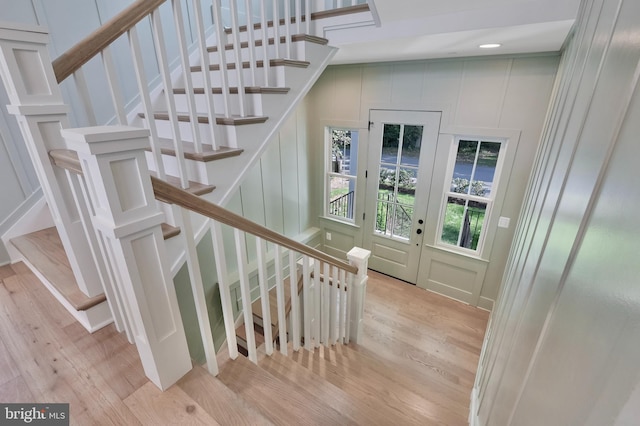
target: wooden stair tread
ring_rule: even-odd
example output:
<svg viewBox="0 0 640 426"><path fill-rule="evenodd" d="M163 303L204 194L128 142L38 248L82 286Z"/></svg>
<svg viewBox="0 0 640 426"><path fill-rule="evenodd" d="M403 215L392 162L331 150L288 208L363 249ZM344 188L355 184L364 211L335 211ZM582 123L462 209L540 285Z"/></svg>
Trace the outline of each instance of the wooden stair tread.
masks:
<svg viewBox="0 0 640 426"><path fill-rule="evenodd" d="M56 228L52 227L11 239L11 243L20 251L27 261L31 265L44 276L49 283L78 311L84 311L106 301L106 296L102 294L91 297L87 296L79 289L68 259Z"/></svg>
<svg viewBox="0 0 640 426"><path fill-rule="evenodd" d="M175 227L171 225L166 223L162 223L161 226L164 240L167 240L180 234L181 230L179 227Z"/></svg>
<svg viewBox="0 0 640 426"><path fill-rule="evenodd" d="M305 34L296 34L291 36L291 42L306 41L322 45L327 45L329 41L328 39L316 36ZM212 46L207 48L207 52L213 53L218 51L218 46ZM263 44L263 39L255 39L255 47L261 47ZM225 46L225 50L234 50L234 43L227 43ZM241 48L248 48L248 41L242 41L241 44ZM271 36L268 40L269 45L274 45L274 38ZM286 43L286 36L280 36L280 43Z"/></svg>
<svg viewBox="0 0 640 426"><path fill-rule="evenodd" d="M281 59L270 59L270 66L274 67L278 66L282 66L303 68L307 68L311 62L298 60L279 58ZM191 72L202 72L202 65L191 66L190 69ZM213 64L209 66L209 71L220 71L220 64ZM227 64L227 70L236 70L236 64L232 62ZM264 60L256 60L256 67L260 68L264 67ZM246 69L250 68L250 64L247 60L242 63L242 68Z"/></svg>
<svg viewBox="0 0 640 426"><path fill-rule="evenodd" d="M263 369L281 380L295 383L303 387L316 398L326 402L331 406L341 408L340 412L350 418L354 423L363 424L397 424L397 416L395 412L382 409L383 405L369 400L368 405L359 393L348 393L334 384L320 378L311 371L298 363L294 362L288 357L275 350L271 356L264 356L258 364ZM313 356L308 351L307 356Z"/></svg>
<svg viewBox="0 0 640 426"><path fill-rule="evenodd" d="M183 189L186 191L194 195L203 195L212 192L216 187L212 185L203 184L198 182L192 181L188 181L190 187ZM166 175L165 181L170 184L177 187L181 187L181 182L180 178L174 176ZM148 171L151 176L157 177L156 173L152 171Z"/></svg>
<svg viewBox="0 0 640 426"><path fill-rule="evenodd" d="M232 390L240 395L247 401L258 408L264 415L276 424L349 424L349 419L311 394L308 390L297 384L280 380L242 356L235 360L227 363L218 376L221 381Z"/></svg>
<svg viewBox="0 0 640 426"><path fill-rule="evenodd" d="M183 151L184 157L195 161L208 162L236 156L241 155L245 150L238 148L220 147L214 150L211 145L203 144L201 153L196 152L194 143L190 142L182 142ZM173 140L165 138L159 138L159 144L162 154L173 156L176 156Z"/></svg>
<svg viewBox="0 0 640 426"><path fill-rule="evenodd" d="M245 86L245 94L287 94L291 89L287 87L271 87L249 86ZM182 95L186 94L186 88L174 88L173 93L177 95ZM222 88L218 87L214 87L212 90L212 94L222 94ZM205 94L205 89L203 88L194 88L194 94ZM229 87L229 93L234 94L238 94L238 87Z"/></svg>
<svg viewBox="0 0 640 426"><path fill-rule="evenodd" d="M245 117L235 116L230 117L218 116L216 118L216 123L220 125L240 125L259 124L267 121L268 117L260 116L249 116ZM170 120L168 112L154 112L154 118L158 120ZM183 113L178 113L177 117L180 122L190 122L191 119L189 114ZM209 124L209 117L205 115L198 115L198 123L203 124ZM138 117L145 118L145 114L140 112Z"/></svg>
<svg viewBox="0 0 640 426"><path fill-rule="evenodd" d="M235 331L238 342L243 348L247 349L247 338L246 329L244 324L241 324ZM255 333L256 346L262 345L265 341L263 335L255 330L255 323L254 326L254 335Z"/></svg>
<svg viewBox="0 0 640 426"><path fill-rule="evenodd" d="M277 290L274 286L269 292L269 303L273 335L274 339L279 335L278 320L277 295ZM288 276L284 281L285 317L291 312L290 282ZM252 303L252 310L254 321L257 319L261 321L263 320L263 313L261 299L259 298ZM302 279L298 283L298 295L302 289Z"/></svg>
<svg viewBox="0 0 640 426"><path fill-rule="evenodd" d="M222 425L271 425L272 423L257 410L249 404L239 395L234 392L226 386L219 380L211 375L203 368L197 365L176 384L212 417Z"/></svg>

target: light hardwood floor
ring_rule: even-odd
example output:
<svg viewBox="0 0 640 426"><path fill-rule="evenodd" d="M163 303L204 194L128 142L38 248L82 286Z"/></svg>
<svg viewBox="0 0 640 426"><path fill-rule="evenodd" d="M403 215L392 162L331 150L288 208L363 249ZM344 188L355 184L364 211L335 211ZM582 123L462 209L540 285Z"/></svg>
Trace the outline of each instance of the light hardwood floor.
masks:
<svg viewBox="0 0 640 426"><path fill-rule="evenodd" d="M244 360L230 361L221 366L220 380L211 378L199 366L164 394L146 379L135 349L111 325L90 335L72 318L23 264L0 267L0 402L69 402L71 424L159 425L164 424L266 424L279 423L302 424L466 424L470 393L488 316L486 312L371 272L365 309L364 340L362 344L316 350L313 354L305 352L284 356L264 357L256 367Z"/></svg>

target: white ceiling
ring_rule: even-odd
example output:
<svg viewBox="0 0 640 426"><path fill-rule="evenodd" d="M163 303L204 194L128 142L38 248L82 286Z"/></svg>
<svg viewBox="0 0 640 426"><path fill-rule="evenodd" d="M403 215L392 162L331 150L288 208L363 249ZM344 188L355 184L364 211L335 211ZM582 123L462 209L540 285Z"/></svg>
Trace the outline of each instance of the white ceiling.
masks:
<svg viewBox="0 0 640 426"><path fill-rule="evenodd" d="M475 56L559 51L562 46L576 18L580 0L374 0L381 25L331 30L325 35L331 40L331 44L340 47L333 64ZM479 45L484 43L502 43L499 49L478 49Z"/></svg>

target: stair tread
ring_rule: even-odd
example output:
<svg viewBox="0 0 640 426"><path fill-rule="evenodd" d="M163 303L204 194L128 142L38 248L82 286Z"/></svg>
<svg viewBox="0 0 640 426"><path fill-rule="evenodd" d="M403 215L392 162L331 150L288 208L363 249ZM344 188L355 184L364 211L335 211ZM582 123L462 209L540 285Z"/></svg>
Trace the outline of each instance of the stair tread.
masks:
<svg viewBox="0 0 640 426"><path fill-rule="evenodd" d="M242 347L246 349L246 345L247 339L246 329L244 324L237 327L235 331L238 342ZM264 336L255 330L255 324L254 327L254 331L256 343L256 347L262 345L265 341Z"/></svg>
<svg viewBox="0 0 640 426"><path fill-rule="evenodd" d="M330 348L322 347L318 348L312 353L305 351L293 352L290 359L305 367L316 374L339 387L348 393L361 393L364 401L382 401L397 413L402 413L402 420L398 422L408 424L423 424L431 419L449 419L448 424L465 424L466 416L461 414L457 407L450 407L450 398L441 398L439 389L433 390L424 390L424 384L418 386L413 376L406 376L398 372L395 365L383 361L372 354L363 355L350 347L352 345L336 345Z"/></svg>
<svg viewBox="0 0 640 426"><path fill-rule="evenodd" d="M188 180L189 187L184 189L186 191L194 195L203 195L212 192L217 187L210 185ZM177 187L181 187L181 182L180 178L169 175L165 175L165 181L170 184ZM151 176L157 177L156 173L152 171L148 171Z"/></svg>
<svg viewBox="0 0 640 426"><path fill-rule="evenodd" d="M244 117L236 116L227 117L221 116L217 116L216 119L217 124L222 125L238 125L259 124L267 121L268 117L260 116L248 116ZM160 120L169 120L169 116L168 112L161 112L154 112L154 118ZM177 115L178 121L185 122L190 122L191 119L189 114L185 113L178 113ZM199 124L209 124L209 117L206 115L197 114ZM145 114L140 112L138 117L145 118Z"/></svg>
<svg viewBox="0 0 640 426"><path fill-rule="evenodd" d="M179 381L177 385L211 416L219 423L223 425L237 424L248 425L271 425L272 423L255 408L250 405L239 395L226 386L219 380L211 375L203 368L199 366L195 366L192 370Z"/></svg>
<svg viewBox="0 0 640 426"><path fill-rule="evenodd" d="M279 58L281 59L270 59L270 66L285 66L292 67L307 68L311 62L298 60ZM209 66L209 71L220 71L220 64L213 64ZM190 70L193 72L202 72L202 65L191 66ZM264 60L256 60L256 67L259 68L264 67ZM231 70L236 69L236 64L232 62L227 64L227 69ZM242 66L245 69L250 68L250 63L247 61L243 61Z"/></svg>
<svg viewBox="0 0 640 426"><path fill-rule="evenodd" d="M278 319L277 296L277 290L275 286L269 291L269 303L272 328L274 330L273 334L274 340L278 335ZM290 283L288 276L284 281L285 316L288 315L291 310ZM252 311L254 318L261 320L263 319L262 303L260 298L252 303ZM299 281L298 286L298 294L302 289L302 281Z"/></svg>
<svg viewBox="0 0 640 426"><path fill-rule="evenodd" d="M237 156L243 153L244 149L227 147L223 146L215 149L210 145L203 144L201 153L196 152L194 142L186 142L182 142L183 153L186 159L190 159L195 161L206 162ZM159 141L159 145L163 154L168 155L175 156L175 149L172 139L160 138Z"/></svg>
<svg viewBox="0 0 640 426"><path fill-rule="evenodd" d="M327 45L329 41L328 39L317 36L306 34L296 34L291 36L291 42L306 41L314 43L323 45ZM218 51L218 46L212 46L207 48L207 51L212 53ZM227 43L225 46L225 50L233 50L235 44L231 43ZM263 44L263 40L258 38L255 42L255 47L261 47ZM241 44L241 48L248 48L248 42L244 40ZM271 36L268 41L269 45L273 45L275 39ZM280 40L281 44L286 42L286 37L281 35Z"/></svg>
<svg viewBox="0 0 640 426"><path fill-rule="evenodd" d="M161 226L162 231L164 240L167 240L180 234L181 230L179 227L175 227L167 223L162 223Z"/></svg>
<svg viewBox="0 0 640 426"><path fill-rule="evenodd" d="M357 393L348 393L331 382L324 380L319 380L318 376L311 371L275 350L272 355L263 357L258 365L276 377L284 381L296 383L309 391L314 397L323 401L334 407L340 407L340 411L357 424L397 424L398 416L394 411L382 409L382 404L371 399L367 402Z"/></svg>
<svg viewBox="0 0 640 426"><path fill-rule="evenodd" d="M52 227L11 239L11 243L20 251L30 265L34 267L77 311L84 311L107 300L103 293L92 297L86 296L79 288L60 238L56 228Z"/></svg>
<svg viewBox="0 0 640 426"><path fill-rule="evenodd" d="M264 415L276 424L347 424L349 419L317 398L306 389L295 383L283 381L243 357L239 357L235 360L227 363L221 371L218 377L223 383L250 403L257 407Z"/></svg>
<svg viewBox="0 0 640 426"><path fill-rule="evenodd" d="M289 92L291 88L285 87L271 87L249 86L245 86L245 94L285 94ZM174 88L173 90L174 94L179 95L186 94L186 88ZM222 94L222 88L216 87L212 88L212 94ZM194 94L205 94L205 89L203 88L194 88ZM229 87L229 93L234 94L238 94L238 87Z"/></svg>

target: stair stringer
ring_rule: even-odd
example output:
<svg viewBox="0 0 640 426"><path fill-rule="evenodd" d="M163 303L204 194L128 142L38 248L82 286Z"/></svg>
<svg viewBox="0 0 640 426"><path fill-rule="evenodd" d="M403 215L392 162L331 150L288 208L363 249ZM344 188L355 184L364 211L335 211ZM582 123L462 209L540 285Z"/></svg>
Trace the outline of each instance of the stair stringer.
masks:
<svg viewBox="0 0 640 426"><path fill-rule="evenodd" d="M324 46L324 49L316 49L316 52L321 51L325 54L318 58L309 58L311 63L307 69L295 69L288 71L286 84L291 90L287 95L283 95L264 112L269 118L265 123L240 126L235 126L234 130L238 141L238 147L244 150L242 155L218 161L207 163L190 162L190 175L202 182L216 185L216 190L207 198L212 202L224 206L240 186L249 170L258 162L270 142L313 86L338 50L337 48Z"/></svg>

